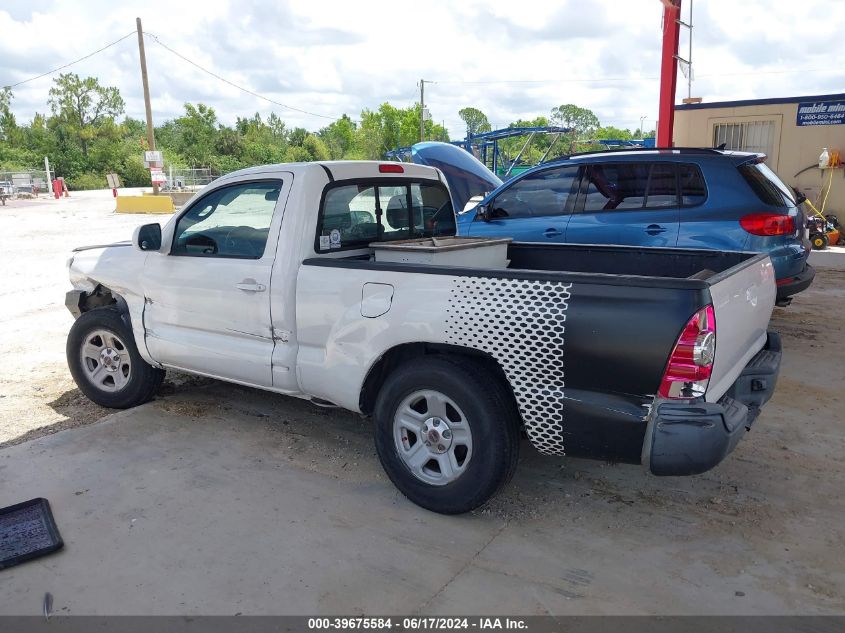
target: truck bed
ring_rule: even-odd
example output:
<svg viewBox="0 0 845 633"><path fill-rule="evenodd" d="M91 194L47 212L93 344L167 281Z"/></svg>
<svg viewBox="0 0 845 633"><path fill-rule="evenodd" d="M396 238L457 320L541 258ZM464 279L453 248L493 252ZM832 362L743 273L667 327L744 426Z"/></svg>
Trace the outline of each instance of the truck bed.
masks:
<svg viewBox="0 0 845 633"><path fill-rule="evenodd" d="M528 274L532 278L543 277L542 273L550 273L556 280L563 277L585 281L588 275L591 282L658 286L695 289L704 289L724 278L727 272L733 273L743 266L763 261L767 255L749 252L724 252L700 249L652 248L633 246L610 246L586 244L542 244L523 242L510 243L507 251L510 262L506 270L475 268L461 269L466 274L473 273L484 276L501 276L513 278ZM347 256L311 258L303 262L310 265L437 274L452 274L459 269L449 266L424 265L374 261L371 255L357 254Z"/></svg>
<svg viewBox="0 0 845 633"><path fill-rule="evenodd" d="M656 248L570 244L560 244L512 243L509 249L510 269L540 270L545 271L667 278L674 279L706 279L759 257L758 253L724 252L711 250Z"/></svg>
<svg viewBox="0 0 845 633"><path fill-rule="evenodd" d="M309 351L300 355L303 381L320 397L318 378L326 365L342 366L352 375L361 361L349 353L357 347L325 348L325 341L362 326L352 322L362 311L362 282L391 290L383 308L395 317L367 319L381 333L359 334L362 340L373 338L386 346L405 339L472 347L491 354L518 383L515 389L531 440L543 451L639 463L648 416L670 353L689 318L709 303L714 305L718 327L715 368L706 400L715 402L722 397L751 357L763 348L775 293L771 263L765 254L615 246L510 244L508 269L467 268L373 261L367 254L315 257L303 261L298 280L297 318L303 347ZM548 407L531 409L532 392L554 399L565 420L548 433ZM456 329L440 332L441 325L458 315ZM559 371L548 368L560 359ZM350 404L358 394L350 389Z"/></svg>

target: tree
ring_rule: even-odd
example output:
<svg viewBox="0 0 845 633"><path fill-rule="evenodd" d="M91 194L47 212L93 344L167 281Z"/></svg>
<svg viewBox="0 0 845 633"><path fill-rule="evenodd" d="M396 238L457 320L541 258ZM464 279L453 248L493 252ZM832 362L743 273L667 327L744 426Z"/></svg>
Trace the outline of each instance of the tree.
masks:
<svg viewBox="0 0 845 633"><path fill-rule="evenodd" d="M10 88L5 87L0 90L0 171L26 169L38 163L38 157L26 144L28 128L18 128L14 115L11 111L11 102L13 95Z"/></svg>
<svg viewBox="0 0 845 633"><path fill-rule="evenodd" d="M309 154L309 160L314 161L322 161L331 159L330 153L325 143L317 136L313 134L308 134L304 140L302 146Z"/></svg>
<svg viewBox="0 0 845 633"><path fill-rule="evenodd" d="M237 118L236 129L241 136L241 146L237 154L241 164L245 166L270 163L283 162L287 145L286 136L284 132L284 123L272 112L265 123L257 112L251 119ZM227 128L221 128L220 133L224 134Z"/></svg>
<svg viewBox="0 0 845 633"><path fill-rule="evenodd" d="M356 125L345 113L341 118L333 122L319 131L318 135L325 143L332 159L340 159L344 157L349 153L353 146L356 129Z"/></svg>
<svg viewBox="0 0 845 633"><path fill-rule="evenodd" d="M490 131L492 128L486 115L480 110L473 107L465 107L458 112L460 118L465 122L467 130L467 136L473 136L479 133Z"/></svg>
<svg viewBox="0 0 845 633"><path fill-rule="evenodd" d="M0 91L0 140L5 141L11 144L15 144L18 128L14 115L11 111L11 101L13 97L13 93L9 87L3 87Z"/></svg>
<svg viewBox="0 0 845 633"><path fill-rule="evenodd" d="M639 136L635 136L629 129L623 129L612 126L607 126L598 128L593 135L595 139L630 140L634 138L639 138Z"/></svg>
<svg viewBox="0 0 845 633"><path fill-rule="evenodd" d="M280 117L273 112L272 111L267 120L267 124L273 135L274 139L281 141L284 141L286 137L286 133L285 124Z"/></svg>
<svg viewBox="0 0 845 633"><path fill-rule="evenodd" d="M398 108L386 102L375 112L366 109L361 112L361 122L355 132L355 139L351 149L345 157L350 158L375 160L383 158L386 151L401 147L410 146L420 141L420 105L416 104L407 108ZM428 119L425 123L424 131L426 140L449 141L448 130Z"/></svg>
<svg viewBox="0 0 845 633"><path fill-rule="evenodd" d="M77 138L83 155L87 159L89 143L100 133L102 127L109 122L113 123L115 118L123 113L125 105L117 87L103 87L93 76L82 79L74 73L61 74L54 81L54 85L49 92L49 101L54 117Z"/></svg>
<svg viewBox="0 0 845 633"><path fill-rule="evenodd" d="M222 125L214 109L202 103L185 103L183 115L160 124L155 130L157 148L163 152L165 165L180 169L195 166L210 167L221 173L260 164L338 159L381 159L389 148L412 145L420 140L420 104L402 108L383 102L376 111L363 110L360 124L345 115L315 133L301 127L290 129L275 112L264 118L258 113L237 117L233 126ZM149 185L149 172L144 166L142 151L147 148L145 123L128 117L117 119L125 106L116 89L102 86L93 78L82 79L72 73L57 78L49 96L52 117L36 113L29 124L17 124L11 111L12 92L8 89L0 89L0 170L20 170L35 167L46 155L58 175L64 176L72 188L103 187L106 173L116 172L127 185ZM426 140L449 141L448 130L429 119L423 128Z"/></svg>
<svg viewBox="0 0 845 633"><path fill-rule="evenodd" d="M551 109L551 118L553 123L565 127L572 128L578 135L593 130L601 126L599 120L591 110L577 106L573 104L565 104Z"/></svg>
<svg viewBox="0 0 845 633"><path fill-rule="evenodd" d="M379 113L364 109L361 113L361 122L356 133L353 146L352 157L356 159L375 160L382 158L384 150L382 131L382 121Z"/></svg>
<svg viewBox="0 0 845 633"><path fill-rule="evenodd" d="M545 134L538 134L533 137L525 150L522 149L530 137L520 136L502 139L498 143L499 149L502 159L506 162L512 160L522 151L519 163L524 165L538 163L549 148L554 138L553 136ZM512 122L507 127L514 128L547 127L550 121L544 116L539 116L533 119L527 120L520 119ZM555 148L559 148L559 141L555 143ZM556 155L550 154L547 159Z"/></svg>
<svg viewBox="0 0 845 633"><path fill-rule="evenodd" d="M578 140L582 138L591 136L600 125L600 121L591 110L577 106L573 104L566 104L555 107L551 111L551 118L553 123L560 126L570 128L572 131L566 135L570 151L575 151Z"/></svg>
<svg viewBox="0 0 845 633"><path fill-rule="evenodd" d="M176 134L176 148L179 153L184 156L189 164L199 166L210 166L215 152L215 143L217 139L218 127L217 117L214 109L202 103L196 105L185 103L185 115L175 120Z"/></svg>
<svg viewBox="0 0 845 633"><path fill-rule="evenodd" d="M241 157L244 150L244 139L237 129L230 128L221 126L216 136L214 148L216 153L220 155L226 155L230 156Z"/></svg>
<svg viewBox="0 0 845 633"><path fill-rule="evenodd" d="M145 122L140 120L127 117L123 121L122 125L126 133L127 137L132 138L142 139L146 138L146 127Z"/></svg>

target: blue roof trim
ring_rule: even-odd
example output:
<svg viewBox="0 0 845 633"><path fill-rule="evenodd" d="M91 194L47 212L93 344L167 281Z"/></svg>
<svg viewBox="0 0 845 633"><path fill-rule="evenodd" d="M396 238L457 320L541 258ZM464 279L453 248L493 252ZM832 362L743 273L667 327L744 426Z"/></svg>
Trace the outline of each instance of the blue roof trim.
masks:
<svg viewBox="0 0 845 633"><path fill-rule="evenodd" d="M675 110L690 110L723 108L764 105L809 102L814 102L837 100L845 100L845 93L838 93L836 94L813 95L763 99L741 100L719 102L692 104L683 104L675 106Z"/></svg>

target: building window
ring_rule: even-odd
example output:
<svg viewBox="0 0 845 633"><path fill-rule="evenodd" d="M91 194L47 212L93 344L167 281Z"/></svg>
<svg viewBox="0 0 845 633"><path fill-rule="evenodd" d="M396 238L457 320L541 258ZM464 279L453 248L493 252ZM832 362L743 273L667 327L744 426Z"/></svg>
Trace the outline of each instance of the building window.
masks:
<svg viewBox="0 0 845 633"><path fill-rule="evenodd" d="M765 154L770 159L772 155L775 130L775 121L753 121L738 123L723 123L714 125L714 147L718 147L724 144L726 149L740 151L757 152Z"/></svg>

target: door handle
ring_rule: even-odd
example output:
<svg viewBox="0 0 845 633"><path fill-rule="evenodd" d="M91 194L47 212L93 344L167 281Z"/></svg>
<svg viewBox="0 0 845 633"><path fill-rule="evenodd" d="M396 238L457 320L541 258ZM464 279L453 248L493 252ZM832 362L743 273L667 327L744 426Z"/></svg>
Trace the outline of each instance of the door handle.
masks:
<svg viewBox="0 0 845 633"><path fill-rule="evenodd" d="M563 231L553 228L549 228L544 231L544 236L549 238L556 237L563 235Z"/></svg>
<svg viewBox="0 0 845 633"><path fill-rule="evenodd" d="M655 235L666 232L668 229L659 225L655 224L651 224L646 227L645 232L651 235Z"/></svg>
<svg viewBox="0 0 845 633"><path fill-rule="evenodd" d="M248 292L262 292L266 290L266 286L262 284L257 283L252 279L246 279L239 283L234 286L240 290Z"/></svg>

